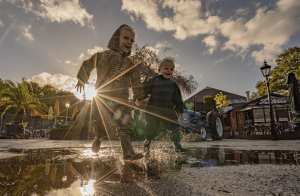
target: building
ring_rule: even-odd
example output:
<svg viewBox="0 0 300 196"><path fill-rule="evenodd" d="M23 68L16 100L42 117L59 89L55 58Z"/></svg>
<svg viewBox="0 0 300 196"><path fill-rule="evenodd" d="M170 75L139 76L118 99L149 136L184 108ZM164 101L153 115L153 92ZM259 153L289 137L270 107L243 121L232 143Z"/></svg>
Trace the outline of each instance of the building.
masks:
<svg viewBox="0 0 300 196"><path fill-rule="evenodd" d="M208 95L214 97L221 92L222 92L223 95L227 95L227 99L231 101L232 104L228 105L230 106L225 109L228 110L229 110L235 107L241 106L242 105L246 103L250 100L249 95L249 94L247 94L248 100L246 97L232 93L217 89L209 87L207 87L202 90L185 100L184 103L194 103L195 101L196 108L195 106L196 111L201 112L205 112L203 97ZM247 92L249 93L247 90L246 94Z"/></svg>
<svg viewBox="0 0 300 196"><path fill-rule="evenodd" d="M267 95L266 95L250 101L240 106L227 111L228 116L227 117L227 121L230 117L230 121L231 133L233 135L243 135L244 133L245 127L250 127L270 125L270 112L268 99ZM290 110L289 97L275 94L271 94L271 98L274 118L276 124L281 124L283 129L288 129L288 122L291 121Z"/></svg>

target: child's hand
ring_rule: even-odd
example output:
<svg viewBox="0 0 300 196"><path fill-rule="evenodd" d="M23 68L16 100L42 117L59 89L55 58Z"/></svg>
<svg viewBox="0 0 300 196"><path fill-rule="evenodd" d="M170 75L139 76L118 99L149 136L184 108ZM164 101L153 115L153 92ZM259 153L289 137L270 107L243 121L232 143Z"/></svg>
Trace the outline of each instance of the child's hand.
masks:
<svg viewBox="0 0 300 196"><path fill-rule="evenodd" d="M143 100L136 100L135 104L138 106L140 106L142 104Z"/></svg>
<svg viewBox="0 0 300 196"><path fill-rule="evenodd" d="M79 90L81 94L81 89L83 92L85 87L84 83L83 83L80 81L78 81L77 85L75 86L77 93Z"/></svg>
<svg viewBox="0 0 300 196"><path fill-rule="evenodd" d="M180 116L180 114L176 114L177 116L178 119Z"/></svg>

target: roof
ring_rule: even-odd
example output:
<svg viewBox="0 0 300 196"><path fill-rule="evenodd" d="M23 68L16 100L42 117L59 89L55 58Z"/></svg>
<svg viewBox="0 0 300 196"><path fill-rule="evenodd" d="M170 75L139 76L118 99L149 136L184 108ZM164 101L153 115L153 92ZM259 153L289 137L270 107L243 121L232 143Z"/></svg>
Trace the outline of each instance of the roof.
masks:
<svg viewBox="0 0 300 196"><path fill-rule="evenodd" d="M231 102L231 104L241 104L249 102L246 100L248 99L234 99L230 100Z"/></svg>
<svg viewBox="0 0 300 196"><path fill-rule="evenodd" d="M194 96L196 96L195 98L195 102L203 102L203 97L209 95L214 97L217 94L221 92L224 94L222 95L227 95L227 99L229 100L240 99L246 100L246 97L244 96L239 95L225 91L217 89L211 87L207 87L185 100L184 102L193 102L194 100Z"/></svg>
<svg viewBox="0 0 300 196"><path fill-rule="evenodd" d="M256 102L258 100L268 97L268 95L263 95L265 96L261 96L248 102L247 102L244 104L238 107L233 108L230 110L226 111L226 113L236 110L238 110L246 107L250 104ZM287 97L282 95L277 94L270 93L270 96L281 97Z"/></svg>

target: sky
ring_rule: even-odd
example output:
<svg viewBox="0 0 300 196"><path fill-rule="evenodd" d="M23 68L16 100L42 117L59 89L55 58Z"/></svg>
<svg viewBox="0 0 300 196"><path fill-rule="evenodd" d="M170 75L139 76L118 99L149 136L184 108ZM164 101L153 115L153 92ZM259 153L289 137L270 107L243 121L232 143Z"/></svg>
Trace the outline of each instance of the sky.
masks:
<svg viewBox="0 0 300 196"><path fill-rule="evenodd" d="M265 59L273 68L276 64L275 59L281 53L290 47L300 46L300 0L249 0L245 1L235 0L117 0L91 0L87 1L71 0L0 0L0 78L20 82L24 76L27 80L37 82L42 85L50 84L60 89L70 90L74 92L77 81L76 76L83 61L89 58L92 54L106 50L108 42L114 31L122 24L127 24L133 27L137 33L136 43L141 47L147 44L149 48L153 49L161 59L167 56L175 57L176 69L186 75L193 75L198 84L198 89L193 94L203 89L207 86L244 96L246 91L254 92L257 81L264 80L260 70ZM173 49L165 52L155 48L164 46Z"/></svg>

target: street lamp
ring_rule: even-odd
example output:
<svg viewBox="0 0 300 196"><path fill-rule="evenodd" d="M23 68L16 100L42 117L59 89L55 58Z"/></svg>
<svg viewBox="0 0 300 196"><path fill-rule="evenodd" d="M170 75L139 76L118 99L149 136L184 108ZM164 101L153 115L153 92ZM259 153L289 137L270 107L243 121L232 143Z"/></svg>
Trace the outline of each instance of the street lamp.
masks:
<svg viewBox="0 0 300 196"><path fill-rule="evenodd" d="M193 98L194 106L194 117L196 120L196 107L195 100L196 96L195 94Z"/></svg>
<svg viewBox="0 0 300 196"><path fill-rule="evenodd" d="M66 115L66 127L67 125L67 121L68 113L68 109L70 105L70 102L68 100L65 104L66 108L67 108Z"/></svg>
<svg viewBox="0 0 300 196"><path fill-rule="evenodd" d="M272 141L273 140L278 140L277 132L276 130L275 123L274 119L272 106L270 94L269 89L269 78L268 78L270 75L271 66L266 63L268 62L264 61L264 65L260 68L262 72L263 75L266 79L265 84L266 82L267 88L268 98L270 110L271 126Z"/></svg>

